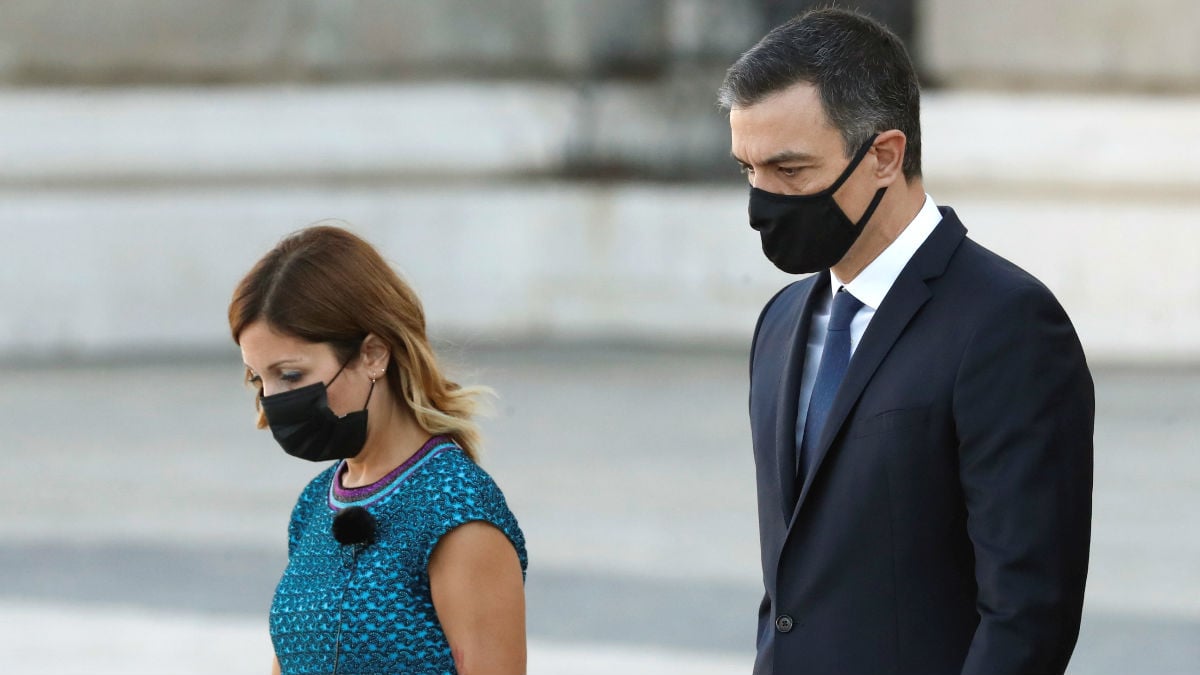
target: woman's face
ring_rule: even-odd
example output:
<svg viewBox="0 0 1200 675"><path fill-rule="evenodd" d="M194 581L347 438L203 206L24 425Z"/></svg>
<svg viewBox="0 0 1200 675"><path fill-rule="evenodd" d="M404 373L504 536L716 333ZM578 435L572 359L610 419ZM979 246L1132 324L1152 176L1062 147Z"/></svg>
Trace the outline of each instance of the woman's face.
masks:
<svg viewBox="0 0 1200 675"><path fill-rule="evenodd" d="M275 331L265 321L259 320L248 325L241 333L239 343L245 365L250 371L251 383L261 387L262 395L269 396L320 382L326 383L329 408L337 415L343 415L361 407L367 391L354 392L354 377L348 377L356 368L355 359L331 385L330 382L342 367L329 343L315 343Z"/></svg>

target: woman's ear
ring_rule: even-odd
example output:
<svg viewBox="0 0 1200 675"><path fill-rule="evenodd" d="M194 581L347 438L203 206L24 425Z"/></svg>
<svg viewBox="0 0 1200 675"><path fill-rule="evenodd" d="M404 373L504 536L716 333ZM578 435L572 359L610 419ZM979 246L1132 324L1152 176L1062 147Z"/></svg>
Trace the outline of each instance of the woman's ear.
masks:
<svg viewBox="0 0 1200 675"><path fill-rule="evenodd" d="M386 371L390 360L390 350L386 343L375 334L369 334L364 340L360 350L363 366L368 376L373 379L381 379Z"/></svg>
<svg viewBox="0 0 1200 675"><path fill-rule="evenodd" d="M893 129L879 134L873 146L876 159L875 175L881 187L889 186L899 178L903 178L903 162L907 145L907 138L903 132Z"/></svg>

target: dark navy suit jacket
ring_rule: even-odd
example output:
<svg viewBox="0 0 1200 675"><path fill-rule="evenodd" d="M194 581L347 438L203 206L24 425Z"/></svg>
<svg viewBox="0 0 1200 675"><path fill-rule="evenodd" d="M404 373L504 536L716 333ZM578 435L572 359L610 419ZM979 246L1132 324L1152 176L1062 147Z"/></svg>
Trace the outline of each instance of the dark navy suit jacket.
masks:
<svg viewBox="0 0 1200 675"><path fill-rule="evenodd" d="M828 291L829 273L814 274L785 288L764 308L755 332L751 360L750 413L756 469L765 597L760 612L756 675L973 673L983 675L1063 673L1079 630L1090 542L1094 404L1093 385L1080 343L1066 314L1051 293L1032 276L970 240L953 210L942 208L943 219L904 269L873 317L852 358L817 447L815 470L796 481L796 410L814 300Z"/></svg>

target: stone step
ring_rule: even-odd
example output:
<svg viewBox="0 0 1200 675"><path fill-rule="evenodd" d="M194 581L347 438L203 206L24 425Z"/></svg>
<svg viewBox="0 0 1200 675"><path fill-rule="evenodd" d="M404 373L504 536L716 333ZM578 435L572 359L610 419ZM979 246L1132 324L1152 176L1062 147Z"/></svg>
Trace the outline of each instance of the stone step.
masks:
<svg viewBox="0 0 1200 675"><path fill-rule="evenodd" d="M737 180L728 153L728 125L711 100L715 83L683 78L672 87L615 83L579 87L531 82L448 82L379 86L73 90L0 90L0 185L183 184L218 182L369 181L400 182L507 176L607 176L624 178ZM1014 195L1088 194L1115 197L1194 197L1200 187L1200 166L1192 160L1189 139L1200 136L1200 98L932 92L926 96L923 114L925 172L929 186Z"/></svg>
<svg viewBox="0 0 1200 675"><path fill-rule="evenodd" d="M665 100L657 87L616 83L583 90L544 83L438 83L374 86L81 90L7 90L0 92L0 323L0 356L11 358L224 349L228 344L222 319L232 286L257 257L285 233L324 218L344 218L382 247L412 278L427 301L435 330L487 340L624 339L745 346L761 304L789 279L766 264L745 221L746 193L727 156L727 125L709 99L700 103L698 79ZM955 206L975 237L1035 273L1055 291L1075 320L1090 354L1104 360L1150 362L1200 360L1200 314L1186 309L1200 306L1200 166L1190 161L1188 139L1200 136L1200 98L1040 96L932 92L925 100L926 187L938 202ZM1132 282L1127 269L1152 269L1156 293ZM590 169L613 168L620 180L571 179ZM682 180L706 172L722 179Z"/></svg>
<svg viewBox="0 0 1200 675"><path fill-rule="evenodd" d="M745 349L761 305L790 280L762 258L757 237L746 224L746 190L737 185L539 181L462 180L351 185L215 185L60 188L6 187L0 196L0 360L232 351L225 323L226 305L237 281L282 235L323 218L342 218L379 247L409 277L425 301L431 328L441 334L481 342L543 340L640 340L679 346L702 344ZM1090 357L1101 361L1184 362L1200 361L1200 313L1187 309L1200 307L1200 200L1129 199L1128 195L1034 196L940 188L929 187L937 202L954 206L976 239L1038 275L1056 293L1075 322Z"/></svg>

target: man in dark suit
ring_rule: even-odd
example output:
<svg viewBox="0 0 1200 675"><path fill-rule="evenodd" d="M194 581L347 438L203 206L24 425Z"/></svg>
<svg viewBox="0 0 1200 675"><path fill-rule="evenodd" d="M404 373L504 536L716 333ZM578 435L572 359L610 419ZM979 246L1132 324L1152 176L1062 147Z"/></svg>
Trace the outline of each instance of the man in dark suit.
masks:
<svg viewBox="0 0 1200 675"><path fill-rule="evenodd" d="M976 673L983 675L1063 673L1078 636L1090 541L1094 400L1092 380L1076 333L1059 303L1040 281L969 239L954 210L937 207L924 190L920 165L919 90L911 62L897 36L869 18L842 10L819 10L777 27L730 68L720 98L730 112L732 152L751 182L749 216L768 258L787 273L815 273L786 287L765 305L756 328L751 355L749 401L756 472L765 595L760 610L755 673L782 675ZM980 142L1002 142L996 130L980 130Z"/></svg>

